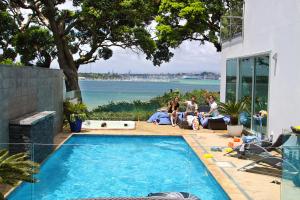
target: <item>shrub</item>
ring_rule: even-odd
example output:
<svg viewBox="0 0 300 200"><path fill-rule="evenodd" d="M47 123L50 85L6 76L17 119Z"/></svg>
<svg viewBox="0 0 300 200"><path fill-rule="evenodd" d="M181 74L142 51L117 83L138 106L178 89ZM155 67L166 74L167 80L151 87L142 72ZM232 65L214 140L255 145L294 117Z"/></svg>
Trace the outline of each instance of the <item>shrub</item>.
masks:
<svg viewBox="0 0 300 200"><path fill-rule="evenodd" d="M215 92L211 92L204 90L196 90L189 92L185 93L181 93L177 90L166 93L160 96L153 98L146 102L142 101L138 101L128 102L125 101L116 103L111 101L109 104L100 106L88 113L89 119L96 120L132 120L136 121L139 120L144 121L148 119L156 110L162 107L166 107L169 101L177 96L180 98L181 105L184 101L189 100L192 96L196 96L198 105L206 104L205 99L208 95L214 95L217 101L219 100L219 93ZM180 110L184 110L183 105Z"/></svg>
<svg viewBox="0 0 300 200"><path fill-rule="evenodd" d="M77 120L75 119L79 119L83 121L87 119L87 108L85 104L81 103L74 103L67 101L65 101L64 104L64 113L65 117L69 122L73 122Z"/></svg>

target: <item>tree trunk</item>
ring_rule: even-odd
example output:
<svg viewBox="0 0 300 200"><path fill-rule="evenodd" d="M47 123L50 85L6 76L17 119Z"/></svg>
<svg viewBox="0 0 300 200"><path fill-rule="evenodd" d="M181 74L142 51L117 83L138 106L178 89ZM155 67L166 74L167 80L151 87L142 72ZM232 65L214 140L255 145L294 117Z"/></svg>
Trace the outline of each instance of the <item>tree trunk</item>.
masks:
<svg viewBox="0 0 300 200"><path fill-rule="evenodd" d="M71 91L75 91L75 94L77 98L78 98L80 102L82 100L81 93L78 81L78 75L76 66L74 60L73 56L69 48L68 43L66 39L64 34L65 30L64 22L60 21L57 21L56 16L55 18L56 14L55 6L52 1L53 0L47 0L49 1L45 1L47 11L46 14L50 24L51 30L53 34L58 53L58 62L60 67L63 71L65 75L66 90L67 92Z"/></svg>

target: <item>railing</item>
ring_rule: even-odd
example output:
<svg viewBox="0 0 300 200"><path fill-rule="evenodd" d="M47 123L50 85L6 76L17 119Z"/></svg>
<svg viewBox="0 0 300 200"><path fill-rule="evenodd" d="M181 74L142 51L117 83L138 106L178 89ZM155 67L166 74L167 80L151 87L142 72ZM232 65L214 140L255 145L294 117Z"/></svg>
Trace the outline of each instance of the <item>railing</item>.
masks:
<svg viewBox="0 0 300 200"><path fill-rule="evenodd" d="M221 42L223 43L231 40L238 37L242 37L243 35L243 17L239 16L223 16L221 20Z"/></svg>

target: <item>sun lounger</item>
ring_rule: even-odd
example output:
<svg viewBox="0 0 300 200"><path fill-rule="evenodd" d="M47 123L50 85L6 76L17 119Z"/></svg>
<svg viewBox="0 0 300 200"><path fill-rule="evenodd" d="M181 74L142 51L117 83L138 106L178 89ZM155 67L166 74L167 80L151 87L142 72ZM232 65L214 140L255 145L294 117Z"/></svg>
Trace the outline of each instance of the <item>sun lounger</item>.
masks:
<svg viewBox="0 0 300 200"><path fill-rule="evenodd" d="M295 175L299 173L299 170L292 164L285 160L281 157L281 148L284 143L289 139L291 135L289 134L281 134L276 140L274 143L269 143L265 142L266 147L260 144L262 143L255 142L247 144L242 144L246 146L244 146L240 145L240 150L239 148L238 153L242 153L241 149L244 148L244 156L251 158L255 158L255 161L248 164L237 170L242 171L246 171L254 167L255 165L260 164L265 164L280 170L283 170ZM280 151L280 155L274 155L270 152L274 150L279 151Z"/></svg>
<svg viewBox="0 0 300 200"><path fill-rule="evenodd" d="M279 170L283 170L284 171L292 176L298 175L299 171L295 166L282 158L278 156L274 156L269 153L263 153L259 154L259 156L261 158L244 166L238 169L238 171L247 171L251 169L256 165L261 164L265 164L275 168ZM270 172L264 172L271 175L273 174Z"/></svg>
<svg viewBox="0 0 300 200"><path fill-rule="evenodd" d="M235 152L241 157L247 157L252 155L256 155L265 152L269 152L274 150L280 152L281 154L281 148L284 143L291 137L291 134L281 134L273 143L271 139L259 140L258 139L252 142L246 143L241 144L234 148L232 152L229 152L224 155L233 155L231 154Z"/></svg>

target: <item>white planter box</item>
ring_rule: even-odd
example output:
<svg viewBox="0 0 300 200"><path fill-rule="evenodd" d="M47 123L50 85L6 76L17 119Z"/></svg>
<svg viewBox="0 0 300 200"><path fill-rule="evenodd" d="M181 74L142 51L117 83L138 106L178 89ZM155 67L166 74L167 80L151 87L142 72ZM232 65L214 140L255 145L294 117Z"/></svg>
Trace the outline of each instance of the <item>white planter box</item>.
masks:
<svg viewBox="0 0 300 200"><path fill-rule="evenodd" d="M239 135L240 137L243 131L243 125L227 125L228 135L233 136L231 137L238 136L239 138Z"/></svg>

